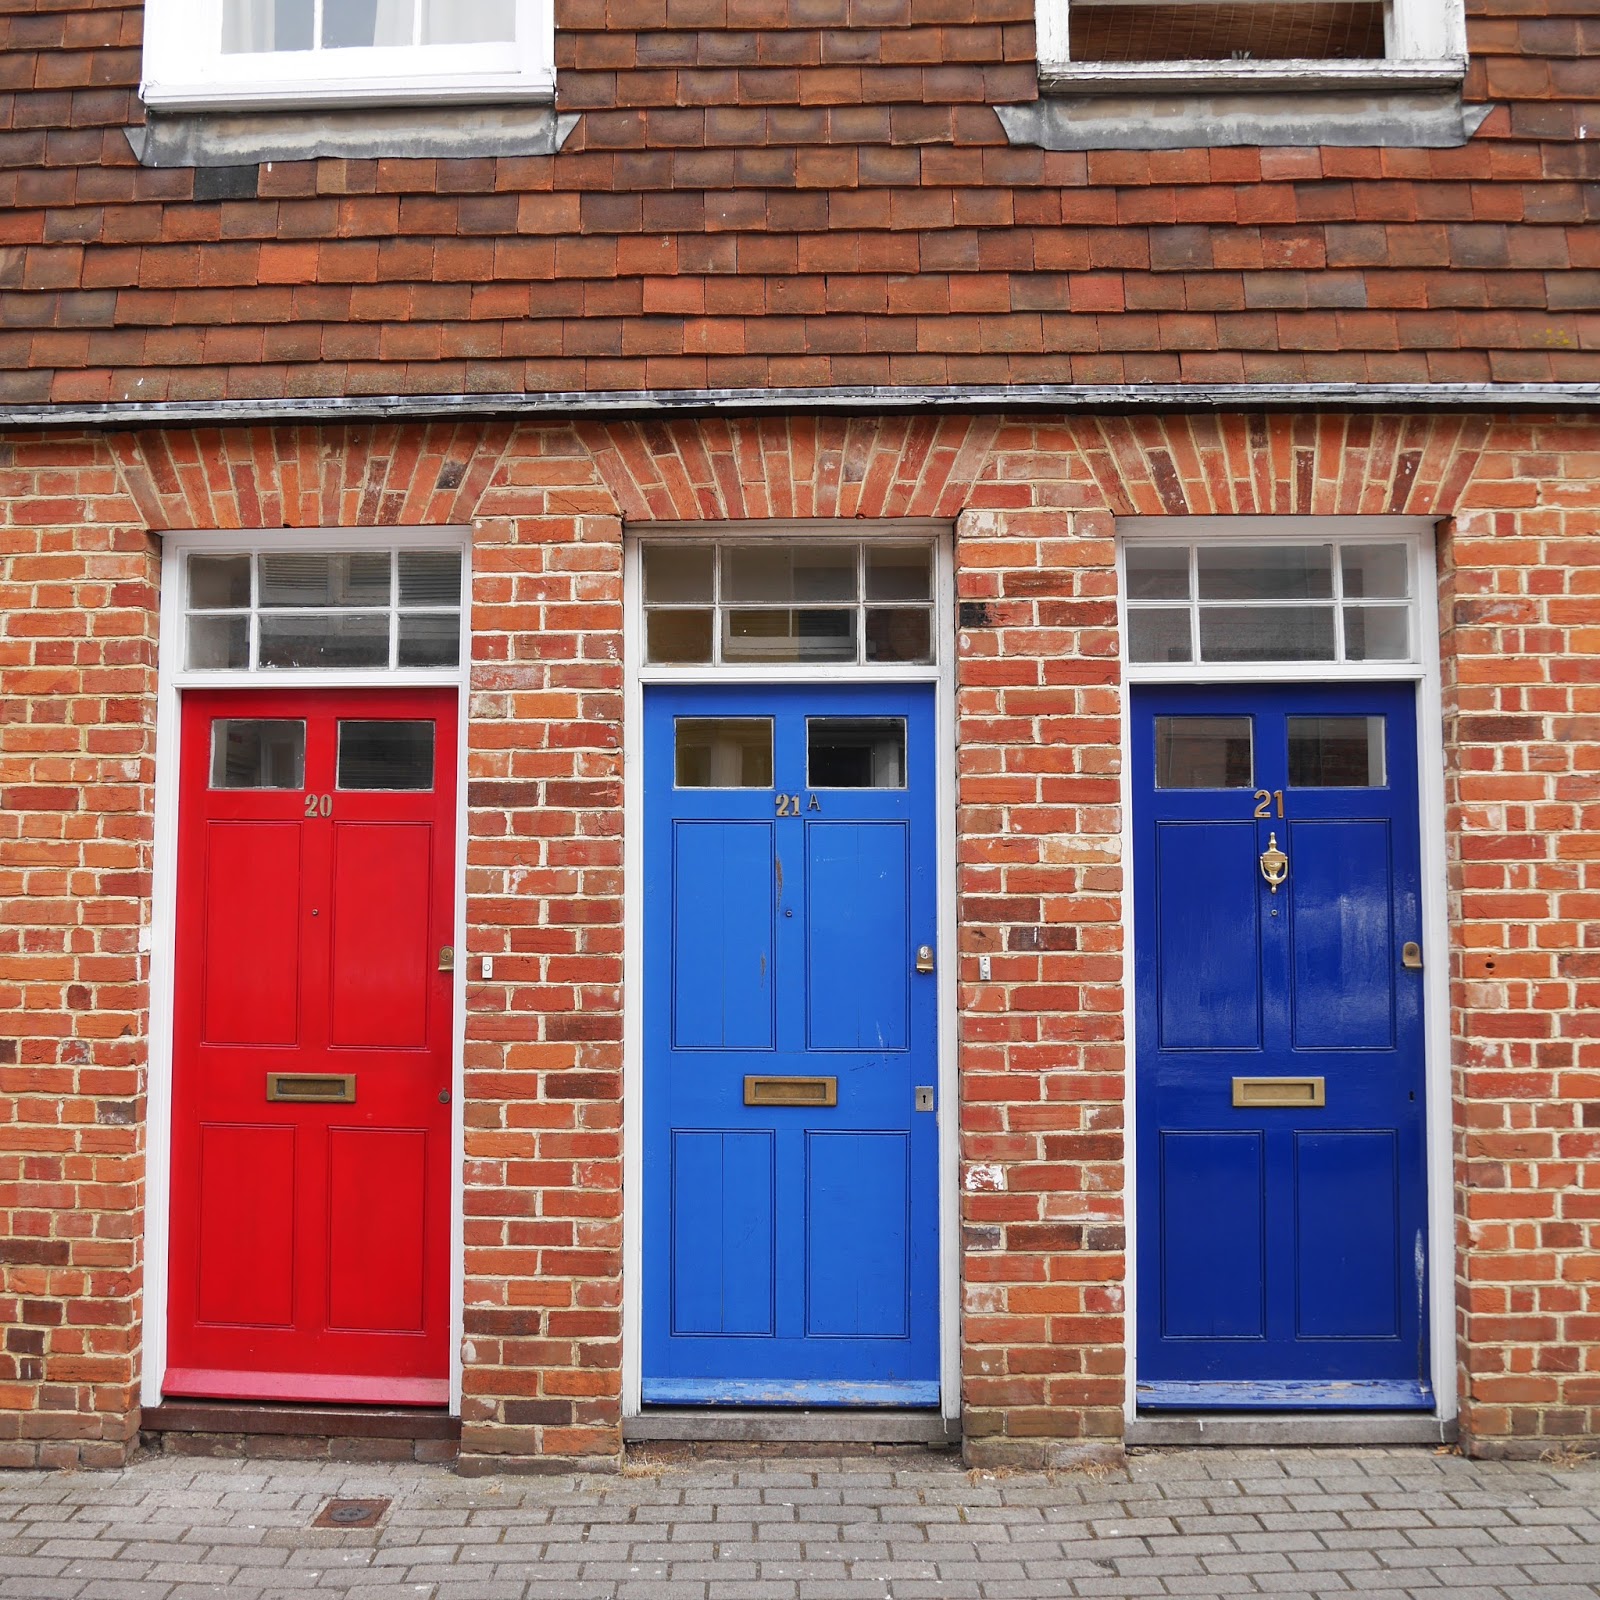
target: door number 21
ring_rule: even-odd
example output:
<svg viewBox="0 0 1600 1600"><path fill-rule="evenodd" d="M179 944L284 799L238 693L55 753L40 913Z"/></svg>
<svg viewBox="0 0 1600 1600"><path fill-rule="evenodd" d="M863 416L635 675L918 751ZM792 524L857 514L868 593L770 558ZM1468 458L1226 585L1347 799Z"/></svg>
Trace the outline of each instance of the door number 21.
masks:
<svg viewBox="0 0 1600 1600"><path fill-rule="evenodd" d="M1279 790L1269 791L1259 790L1254 792L1253 797L1256 803L1253 818L1264 819L1274 815L1280 819L1284 817L1283 791Z"/></svg>
<svg viewBox="0 0 1600 1600"><path fill-rule="evenodd" d="M776 815L780 817L797 816L801 813L801 797L797 794L778 793L775 798ZM821 811L820 803L816 795L812 793L807 809L811 811Z"/></svg>

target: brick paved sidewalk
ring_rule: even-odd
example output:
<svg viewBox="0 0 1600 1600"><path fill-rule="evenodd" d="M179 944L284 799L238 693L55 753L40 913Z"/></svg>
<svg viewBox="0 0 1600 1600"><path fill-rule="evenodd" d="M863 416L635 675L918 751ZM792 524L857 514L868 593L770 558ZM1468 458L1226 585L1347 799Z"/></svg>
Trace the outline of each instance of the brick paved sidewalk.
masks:
<svg viewBox="0 0 1600 1600"><path fill-rule="evenodd" d="M429 1466L147 1459L122 1472L61 1475L0 1474L0 1596L5 1600L171 1600L348 1597L352 1600L886 1600L1049 1600L1069 1596L1419 1596L1469 1600L1592 1600L1600 1591L1600 1464L1489 1464L1415 1449L1344 1451L1184 1451L1135 1454L1126 1472L992 1476L929 1457L694 1462L616 1477L463 1479ZM392 1498L375 1530L312 1528L329 1496Z"/></svg>

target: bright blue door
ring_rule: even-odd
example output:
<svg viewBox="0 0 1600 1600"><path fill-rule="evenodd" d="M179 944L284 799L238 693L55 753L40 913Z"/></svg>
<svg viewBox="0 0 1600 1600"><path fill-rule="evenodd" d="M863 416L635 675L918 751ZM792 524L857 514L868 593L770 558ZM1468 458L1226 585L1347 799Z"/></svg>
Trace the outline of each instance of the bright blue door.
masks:
<svg viewBox="0 0 1600 1600"><path fill-rule="evenodd" d="M931 686L647 688L645 702L644 1401L658 1404L937 1405L938 1397L935 925L934 722Z"/></svg>
<svg viewBox="0 0 1600 1600"><path fill-rule="evenodd" d="M1415 690L1411 685L1135 689L1132 722L1135 828L1139 1277L1138 1403L1150 1406L1429 1408L1423 1038Z"/></svg>

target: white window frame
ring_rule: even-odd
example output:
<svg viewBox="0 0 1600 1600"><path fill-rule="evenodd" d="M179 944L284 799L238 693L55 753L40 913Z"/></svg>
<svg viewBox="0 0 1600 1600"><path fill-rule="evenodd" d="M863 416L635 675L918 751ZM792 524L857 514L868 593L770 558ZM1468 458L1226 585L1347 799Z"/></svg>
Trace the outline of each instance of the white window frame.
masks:
<svg viewBox="0 0 1600 1600"><path fill-rule="evenodd" d="M1214 517L1118 518L1119 603L1123 645L1130 672L1140 681L1189 683L1202 677L1208 682L1317 679L1322 678L1389 680L1413 675L1421 658L1426 627L1422 606L1435 585L1417 534L1417 519L1402 517L1330 518L1316 517ZM1330 592L1327 598L1201 599L1193 567L1200 549L1244 549L1253 545L1272 548L1325 547L1333 551ZM1270 610L1286 607L1328 608L1332 618L1335 654L1331 659L1304 657L1219 661L1202 659L1200 617L1207 608ZM1125 555L1132 544L1186 551L1190 560L1190 594L1187 601L1139 601L1129 597ZM1339 551L1342 546L1389 545L1406 553L1408 590L1405 596L1345 597ZM1359 659L1346 655L1347 611L1352 608L1403 608L1407 611L1408 652L1402 657ZM1182 613L1190 619L1191 659L1179 662L1133 660L1130 650L1130 614L1151 611Z"/></svg>
<svg viewBox="0 0 1600 1600"><path fill-rule="evenodd" d="M139 952L149 963L144 1336L140 1402L147 1409L161 1405L167 1358L172 1175L173 1064L182 692L189 689L287 690L455 686L458 698L458 738L454 773L439 772L436 781L456 783L456 816L453 948L467 948L466 860L468 839L467 760L469 706L472 528L459 525L402 528L324 528L268 532L207 530L163 533L156 739L151 921L138 935ZM461 663L452 669L187 670L186 561L187 555L374 550L420 547L461 550L463 621ZM449 1414L460 1415L463 1377L464 1257L464 1055L467 961L457 962L452 987Z"/></svg>
<svg viewBox="0 0 1600 1600"><path fill-rule="evenodd" d="M844 680L872 681L937 679L946 663L953 626L945 601L943 541L948 538L949 524L922 519L885 519L869 522L798 518L715 523L652 522L641 532L628 531L639 569L629 621L638 635L637 673L643 682L693 680L709 675L721 683ZM863 624L867 608L877 606L930 610L932 658L928 663L866 660L864 632L858 629L856 661L817 661L723 662L720 625L724 610L747 607L723 600L719 579L709 608L712 614L713 661L709 663L647 662L644 651L646 606L643 579L643 547L674 541L727 548L777 541L813 543L838 542L867 546L925 546L930 552L934 591L928 602L867 601L859 571L857 599L824 609L853 609ZM748 609L786 609L780 602L751 602ZM684 603L683 609L706 609L706 603ZM667 603L662 609L680 609Z"/></svg>
<svg viewBox="0 0 1600 1600"><path fill-rule="evenodd" d="M1428 1200L1430 1375L1437 1409L1417 1415L1418 1430L1433 1428L1432 1441L1448 1440L1459 1406L1455 1335L1456 1266L1451 1039L1447 835L1435 519L1426 516L1125 516L1116 518L1119 662L1125 686L1148 684L1410 683L1416 685L1418 792L1424 951L1433 953L1423 971L1425 1070L1425 1177ZM1295 543L1398 543L1410 548L1414 658L1407 662L1139 663L1128 659L1125 550L1132 543L1241 545L1254 541L1275 545ZM1138 1193L1137 1015L1134 1003L1134 887L1124 884L1122 929L1126 1031L1124 1197L1128 1250L1124 1307L1127 1360L1123 1415L1130 1442L1156 1442L1164 1436L1138 1413L1138 1254L1141 1244ZM1131 695L1122 694L1122 861L1134 863ZM1303 1415L1285 1415L1273 1442L1296 1442L1309 1437ZM1319 1414L1315 1426L1337 1434L1344 1420ZM1351 1418L1354 1428L1380 1418Z"/></svg>
<svg viewBox="0 0 1600 1600"><path fill-rule="evenodd" d="M1465 73L1467 54L1464 0L1387 0L1385 29L1387 47L1385 60L1081 62L1072 60L1070 44L1070 0L1035 0L1037 51L1041 80L1046 84L1120 86L1157 83L1197 89L1383 85L1392 87L1458 82Z"/></svg>
<svg viewBox="0 0 1600 1600"><path fill-rule="evenodd" d="M431 103L516 99L549 100L554 95L553 20L551 0L516 0L516 42L226 54L221 49L223 0L146 0L141 97L149 107L174 110L246 105L297 107L421 102Z"/></svg>
<svg viewBox="0 0 1600 1600"><path fill-rule="evenodd" d="M937 1121L939 1154L940 1412L949 1438L956 1434L961 1413L958 1033L956 859L955 575L953 526L947 521L916 519L795 519L645 523L624 526L625 664L624 1075L623 1415L625 1436L642 1415L643 1270L643 975L645 958L642 914L644 788L642 759L645 691L651 684L833 684L930 683L934 686L938 745L936 761L937 947L951 955L937 964ZM934 553L934 663L835 663L644 666L643 544L676 538L699 543L747 544L761 539L818 540L832 535L846 542L900 543L929 541Z"/></svg>
<svg viewBox="0 0 1600 1600"><path fill-rule="evenodd" d="M414 685L455 683L470 657L470 551L451 530L393 529L386 539L369 535L345 538L339 529L320 530L315 542L304 540L283 545L243 544L233 535L195 535L180 548L177 585L182 607L181 651L172 670L183 686L236 686L241 680L272 687L311 682L347 683L364 675L381 674L384 682ZM258 556L284 553L318 555L389 554L391 558L391 591L387 602L355 605L262 605ZM389 630L388 659L380 665L328 667L266 666L258 663L262 617L386 617ZM393 557L403 551L461 553L462 567L459 589L454 607L438 602L401 604L398 569ZM452 614L459 620L457 663L447 666L403 666L398 662L399 617ZM191 604L190 563L196 555L251 558L249 607L211 607ZM194 620L220 616L247 618L247 658L244 665L218 668L188 666L189 627Z"/></svg>

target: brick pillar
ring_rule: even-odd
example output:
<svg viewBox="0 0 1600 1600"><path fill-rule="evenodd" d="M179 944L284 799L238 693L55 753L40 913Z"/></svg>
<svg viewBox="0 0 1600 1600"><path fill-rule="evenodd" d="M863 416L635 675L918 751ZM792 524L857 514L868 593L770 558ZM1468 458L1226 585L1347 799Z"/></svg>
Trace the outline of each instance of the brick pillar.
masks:
<svg viewBox="0 0 1600 1600"><path fill-rule="evenodd" d="M500 481L482 505L474 546L473 671L469 728L468 985L462 1471L613 1466L620 1462L622 1017L622 528L609 492L592 486L588 454L564 432L519 435ZM494 981L482 982L479 957L494 956Z"/></svg>
<svg viewBox="0 0 1600 1600"><path fill-rule="evenodd" d="M137 1435L148 966L137 945L150 889L158 548L140 526L103 441L49 434L0 440L0 944L0 1467L120 1465Z"/></svg>
<svg viewBox="0 0 1600 1600"><path fill-rule="evenodd" d="M961 1186L963 1277L963 1413L967 1458L974 1463L1044 1465L1119 1451L1125 1364L1120 739L1112 519L1107 512L1016 505L966 511L958 522L957 579L961 608L958 654ZM1036 440L1024 439L1031 499L1070 499ZM979 485L972 500L1017 501L1014 485ZM978 975L983 955L992 963L988 981Z"/></svg>
<svg viewBox="0 0 1600 1600"><path fill-rule="evenodd" d="M1456 1109L1459 1336L1463 1445L1476 1456L1532 1456L1600 1433L1600 1255L1600 902L1595 875L1600 856L1600 542L1594 535L1600 500L1600 428L1572 418L1498 422L1446 545L1446 731L1453 949L1452 1022Z"/></svg>

